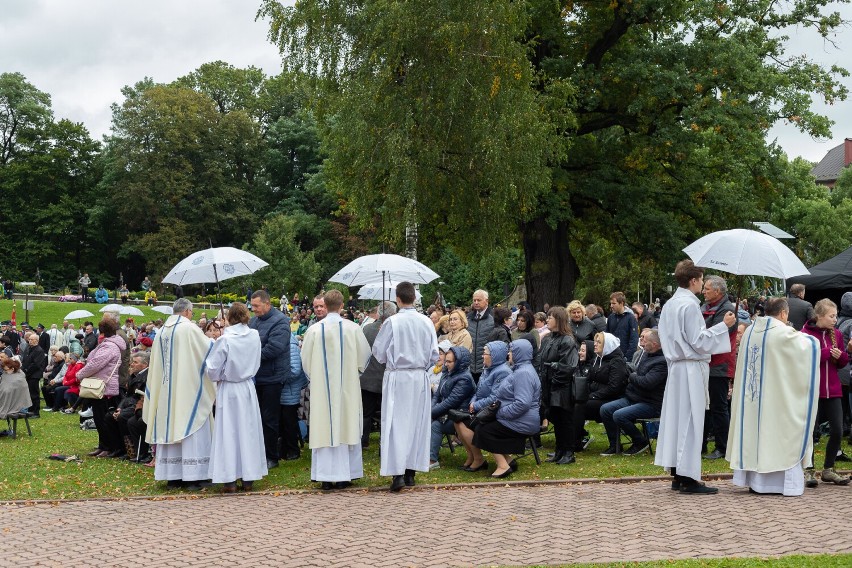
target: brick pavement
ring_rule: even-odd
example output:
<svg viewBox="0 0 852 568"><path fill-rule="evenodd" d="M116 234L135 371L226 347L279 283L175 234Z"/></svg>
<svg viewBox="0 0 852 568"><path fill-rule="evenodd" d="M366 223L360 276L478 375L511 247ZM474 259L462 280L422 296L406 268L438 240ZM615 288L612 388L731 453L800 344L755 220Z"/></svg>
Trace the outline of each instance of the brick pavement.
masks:
<svg viewBox="0 0 852 568"><path fill-rule="evenodd" d="M259 494L204 498L108 500L0 505L0 565L5 566L63 566L74 565L171 567L235 565L244 566L446 566L547 564L602 561L852 552L852 542L842 524L852 508L852 487L821 486L799 498L752 495L724 480L710 483L721 488L717 496L690 496L673 493L665 481L625 484L550 485L533 487L420 488L396 494L380 491L351 490L327 493ZM133 535L150 535L143 545L133 544ZM168 543L156 540L167 535Z"/></svg>

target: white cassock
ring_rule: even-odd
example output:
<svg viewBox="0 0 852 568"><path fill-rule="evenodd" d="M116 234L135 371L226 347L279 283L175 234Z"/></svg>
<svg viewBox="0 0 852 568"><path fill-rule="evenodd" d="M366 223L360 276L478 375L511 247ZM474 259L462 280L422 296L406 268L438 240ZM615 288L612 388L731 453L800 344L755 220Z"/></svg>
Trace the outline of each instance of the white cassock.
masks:
<svg viewBox="0 0 852 568"><path fill-rule="evenodd" d="M217 383L216 406L216 418L210 458L210 477L214 483L231 483L237 480L252 481L261 479L268 474L261 418L254 381L254 377L261 363L261 344L258 332L243 324L227 326L221 337L216 340L206 362L208 374L211 380Z"/></svg>
<svg viewBox="0 0 852 568"><path fill-rule="evenodd" d="M705 410L709 407L708 385L710 355L729 352L731 348L728 328L722 321L707 330L698 298L686 288L679 288L664 306L658 324L658 331L663 352L668 364L668 376L660 418L660 425L655 464L669 469L675 467L678 475L701 480L701 452L704 427Z"/></svg>
<svg viewBox="0 0 852 568"><path fill-rule="evenodd" d="M146 442L156 445L155 479L194 481L209 479L209 460L213 434L212 410L215 398L215 385L209 380L204 362L213 345L196 324L181 315L171 315L158 332L152 346L143 413L143 419L147 426Z"/></svg>
<svg viewBox="0 0 852 568"><path fill-rule="evenodd" d="M760 493L776 493L786 495L801 495L804 491L803 467L811 467L813 446L812 434L818 400L820 354L818 340L772 317L757 317L741 338L731 404L731 420L726 457L734 471L733 483Z"/></svg>
<svg viewBox="0 0 852 568"><path fill-rule="evenodd" d="M382 391L381 415L380 474L384 476L404 475L406 469L418 471L429 471L429 447L431 432L431 391L429 381L431 369L438 359L437 337L431 319L411 308L404 308L384 322L373 345L373 354L379 362L386 365Z"/></svg>
<svg viewBox="0 0 852 568"><path fill-rule="evenodd" d="M58 348L66 345L65 340L65 336L63 331L55 328L51 328L47 332L50 339L50 345Z"/></svg>
<svg viewBox="0 0 852 568"><path fill-rule="evenodd" d="M309 443L312 450L311 480L323 482L342 482L363 477L361 438L363 426L360 375L370 360L370 346L360 326L342 318L336 313L329 313L326 317L309 328L304 336L301 354L303 369L311 383L311 393Z"/></svg>

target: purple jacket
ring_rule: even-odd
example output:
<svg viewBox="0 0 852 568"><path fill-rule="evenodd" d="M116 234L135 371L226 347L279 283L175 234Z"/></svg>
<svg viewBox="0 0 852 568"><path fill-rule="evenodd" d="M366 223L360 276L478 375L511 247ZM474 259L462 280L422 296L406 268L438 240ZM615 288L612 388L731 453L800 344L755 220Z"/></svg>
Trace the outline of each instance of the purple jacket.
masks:
<svg viewBox="0 0 852 568"><path fill-rule="evenodd" d="M816 338L820 345L820 379L819 398L838 398L842 396L842 389L837 370L845 366L850 362L843 340L843 334L837 329L828 330L819 328L811 321L807 321L801 331ZM832 359L830 352L833 346L831 334L835 335L835 342L842 355L836 360Z"/></svg>
<svg viewBox="0 0 852 568"><path fill-rule="evenodd" d="M126 342L120 336L116 335L105 339L94 349L89 353L85 366L77 372L78 379L90 377L95 377L105 380L105 397L115 396L119 394L119 382L118 378L122 352L126 347Z"/></svg>

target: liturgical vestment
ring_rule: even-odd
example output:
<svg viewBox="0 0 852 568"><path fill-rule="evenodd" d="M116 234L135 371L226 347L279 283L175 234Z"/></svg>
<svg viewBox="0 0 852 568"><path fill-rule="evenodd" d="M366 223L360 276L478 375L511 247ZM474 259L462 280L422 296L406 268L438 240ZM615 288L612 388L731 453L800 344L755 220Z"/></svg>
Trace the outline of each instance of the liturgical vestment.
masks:
<svg viewBox="0 0 852 568"><path fill-rule="evenodd" d="M743 335L739 349L731 403L731 420L726 457L735 471L734 480L735 485L751 487L754 491L790 495L801 495L804 490L802 466L810 468L813 448L812 432L818 400L820 351L817 340L772 317L758 317Z"/></svg>

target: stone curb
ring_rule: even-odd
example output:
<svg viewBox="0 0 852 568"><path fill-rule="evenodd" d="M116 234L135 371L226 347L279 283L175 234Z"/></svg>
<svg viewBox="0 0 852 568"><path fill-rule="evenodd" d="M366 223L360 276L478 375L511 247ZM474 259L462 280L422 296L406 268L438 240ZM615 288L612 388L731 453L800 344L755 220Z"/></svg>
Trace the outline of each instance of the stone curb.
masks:
<svg viewBox="0 0 852 568"><path fill-rule="evenodd" d="M112 497L101 497L52 500L48 499L10 500L0 502L0 506L18 505L23 506L46 505L58 505L63 503L90 502L138 501L145 500L149 501L192 500L211 498L233 498L259 496L276 496L371 492L388 492L388 485L367 487L352 487L342 490L324 491L320 489L293 489L269 490L238 494L208 493L164 495L133 496L116 498ZM513 488L555 485L577 486L584 485L619 484L636 484L672 480L670 475L602 478L584 478L545 480L524 480L500 482L475 482L467 483L418 485L412 488L405 488L405 492L416 491L427 491L490 488ZM718 481L732 479L733 473L713 473L701 476L703 481ZM841 474L851 474L852 470L837 470Z"/></svg>

